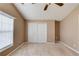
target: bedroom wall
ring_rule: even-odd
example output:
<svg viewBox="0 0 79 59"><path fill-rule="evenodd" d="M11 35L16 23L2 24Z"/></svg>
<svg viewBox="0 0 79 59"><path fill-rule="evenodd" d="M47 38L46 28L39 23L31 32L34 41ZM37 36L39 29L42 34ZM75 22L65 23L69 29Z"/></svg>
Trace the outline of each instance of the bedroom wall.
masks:
<svg viewBox="0 0 79 59"><path fill-rule="evenodd" d="M65 19L60 22L60 37L61 41L68 45L74 49L78 51L79 51L79 6L69 14Z"/></svg>
<svg viewBox="0 0 79 59"><path fill-rule="evenodd" d="M7 3L0 3L0 10L5 12L15 17L16 19L14 21L14 46L0 53L0 55L4 55L3 56L8 54L9 53L17 47L24 42L25 37L24 36L24 25L25 23L23 18L13 4Z"/></svg>
<svg viewBox="0 0 79 59"><path fill-rule="evenodd" d="M60 21L55 21L55 41L56 43L60 41Z"/></svg>

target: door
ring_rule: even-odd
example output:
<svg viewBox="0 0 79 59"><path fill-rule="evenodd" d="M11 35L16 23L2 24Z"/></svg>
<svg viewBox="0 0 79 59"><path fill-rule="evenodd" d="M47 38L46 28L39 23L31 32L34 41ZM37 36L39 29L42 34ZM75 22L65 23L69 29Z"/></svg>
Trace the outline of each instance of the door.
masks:
<svg viewBox="0 0 79 59"><path fill-rule="evenodd" d="M28 23L28 42L39 42L37 43L47 42L47 24L45 22L44 24L38 23Z"/></svg>
<svg viewBox="0 0 79 59"><path fill-rule="evenodd" d="M36 42L37 38L37 24L33 23L28 23L28 42Z"/></svg>

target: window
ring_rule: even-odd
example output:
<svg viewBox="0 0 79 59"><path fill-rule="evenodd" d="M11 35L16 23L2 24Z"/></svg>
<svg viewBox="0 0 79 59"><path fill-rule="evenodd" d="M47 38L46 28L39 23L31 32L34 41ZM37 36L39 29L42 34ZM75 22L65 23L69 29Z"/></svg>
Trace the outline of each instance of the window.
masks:
<svg viewBox="0 0 79 59"><path fill-rule="evenodd" d="M7 48L11 48L9 47L13 46L13 29L14 17L11 16L1 11L0 12L0 52L1 52L7 49Z"/></svg>

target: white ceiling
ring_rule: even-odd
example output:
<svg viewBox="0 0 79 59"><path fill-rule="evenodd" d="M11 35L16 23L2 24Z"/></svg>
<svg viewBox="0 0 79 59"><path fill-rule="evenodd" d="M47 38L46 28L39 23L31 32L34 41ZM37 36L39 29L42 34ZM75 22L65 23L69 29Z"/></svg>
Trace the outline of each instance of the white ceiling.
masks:
<svg viewBox="0 0 79 59"><path fill-rule="evenodd" d="M15 4L15 5L24 17L25 19L30 20L58 20L58 21L62 20L74 9L79 5L76 3L63 3L65 4L61 7L58 6L52 3L52 5L50 5L46 11L43 10L46 4L44 3L30 4L32 3L26 3L23 5L19 3Z"/></svg>

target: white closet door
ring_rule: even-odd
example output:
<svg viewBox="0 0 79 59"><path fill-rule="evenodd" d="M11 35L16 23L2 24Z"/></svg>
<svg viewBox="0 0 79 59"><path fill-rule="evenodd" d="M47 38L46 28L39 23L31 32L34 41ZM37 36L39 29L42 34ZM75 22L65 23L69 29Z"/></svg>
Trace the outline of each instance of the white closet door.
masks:
<svg viewBox="0 0 79 59"><path fill-rule="evenodd" d="M38 38L37 42L47 42L47 24L38 24Z"/></svg>
<svg viewBox="0 0 79 59"><path fill-rule="evenodd" d="M29 23L28 26L28 42L36 42L40 43L43 42L47 42L47 24L43 24L35 23Z"/></svg>
<svg viewBox="0 0 79 59"><path fill-rule="evenodd" d="M37 24L35 23L29 23L28 26L28 41L31 42L36 42L37 38Z"/></svg>

